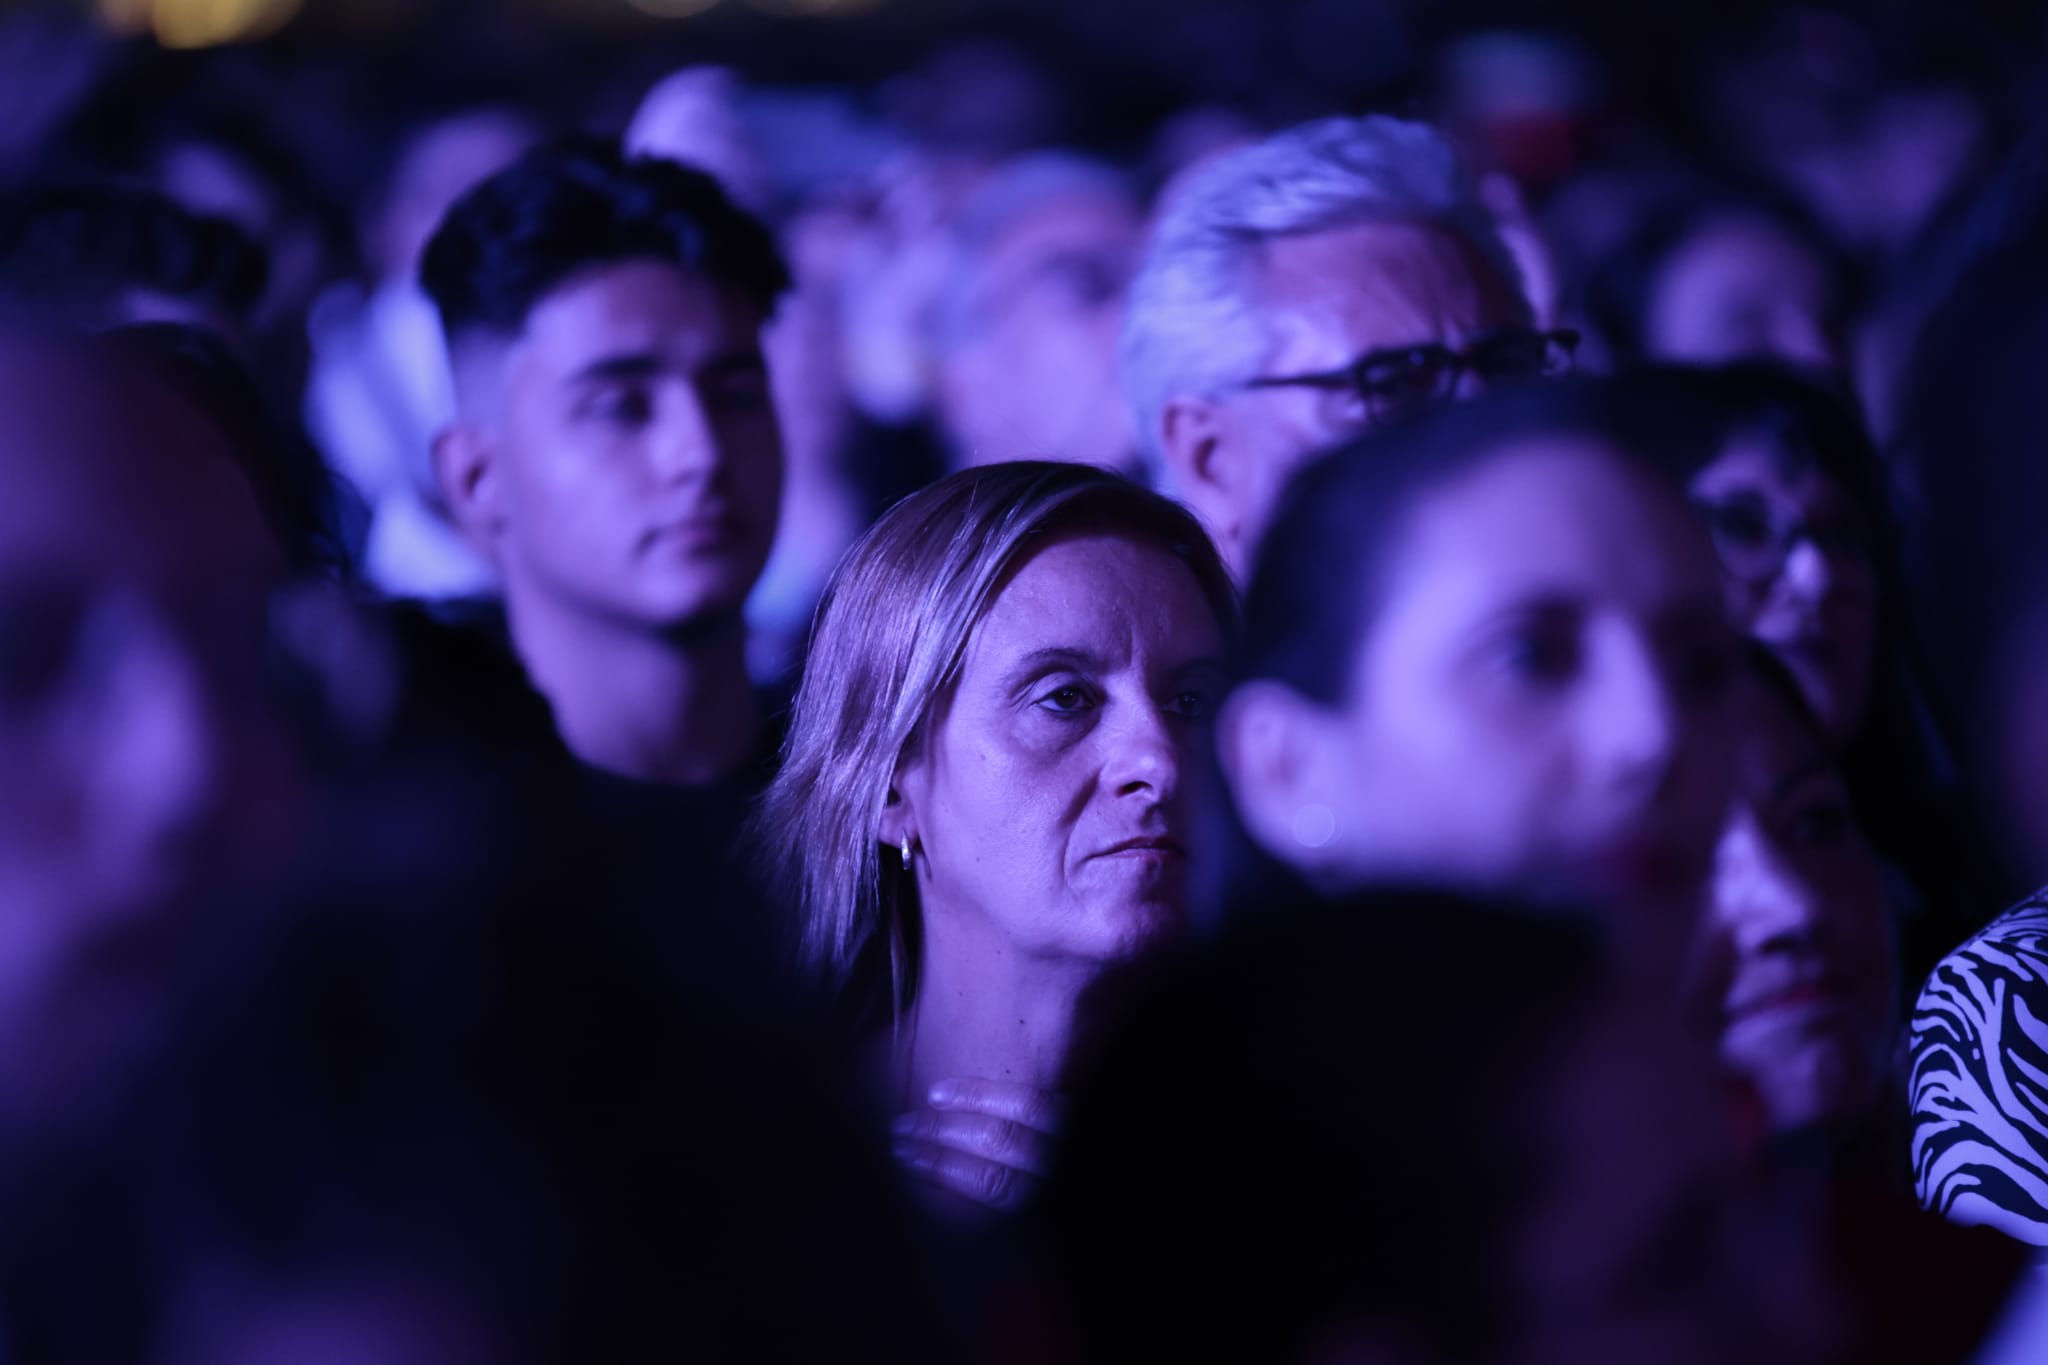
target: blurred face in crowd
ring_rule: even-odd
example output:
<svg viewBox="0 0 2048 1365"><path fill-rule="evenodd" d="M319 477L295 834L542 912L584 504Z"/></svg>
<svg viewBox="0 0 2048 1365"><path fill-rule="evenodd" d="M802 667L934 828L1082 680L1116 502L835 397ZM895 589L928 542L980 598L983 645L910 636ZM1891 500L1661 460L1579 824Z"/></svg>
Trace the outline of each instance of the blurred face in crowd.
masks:
<svg viewBox="0 0 2048 1365"><path fill-rule="evenodd" d="M1764 219L1734 213L1710 218L1675 246L1656 275L1644 318L1644 349L1657 359L1707 364L1747 359L1770 359L1816 369L1832 368L1838 361L1831 327L1840 304L1826 265L1792 235Z"/></svg>
<svg viewBox="0 0 2048 1365"><path fill-rule="evenodd" d="M1093 185L1053 194L1019 216L987 243L961 279L961 333L941 345L936 376L936 408L959 466L1025 458L1066 459L1134 470L1136 437L1117 378L1116 345L1124 293L1140 244L1144 223L1131 197Z"/></svg>
<svg viewBox="0 0 2048 1365"><path fill-rule="evenodd" d="M1246 683L1230 700L1220 739L1239 809L1255 839L1272 855L1328 883L1407 878L1581 896L1644 909L1630 920L1668 966L1681 958L1728 797L1732 642L1710 549L1683 505L1598 445L1562 440L1513 447L1417 500L1383 559L1376 607L1357 645L1347 699L1333 710L1272 681Z"/></svg>
<svg viewBox="0 0 2048 1365"><path fill-rule="evenodd" d="M1746 726L1737 747L1735 798L1717 852L1709 926L1732 970L1722 1009L1721 1051L1725 1064L1754 1083L1775 1127L1858 1118L1876 1102L1893 1032L1896 970L1891 932L1876 860L1855 826L1846 790L1817 733L1780 698L1758 683L1744 699Z"/></svg>
<svg viewBox="0 0 2048 1365"><path fill-rule="evenodd" d="M1187 788L1221 674L1219 625L1192 571L1166 549L1100 532L1056 538L1025 561L1001 588L968 642L955 686L931 719L926 737L900 772L883 828L886 840L912 837L925 934L929 943L971 941L1036 958L1100 960L1125 956L1183 922L1188 888Z"/></svg>
<svg viewBox="0 0 2048 1365"><path fill-rule="evenodd" d="M1459 348L1498 328L1528 323L1527 308L1510 282L1461 238L1433 227L1381 221L1277 238L1265 243L1250 295L1252 315L1246 325L1259 327L1266 341L1264 362L1246 381L1331 372L1386 354L1435 343ZM1363 431L1374 419L1361 395L1341 388L1305 386L1236 387L1217 399L1173 399L1163 417L1162 440L1177 490L1208 526L1227 562L1242 576L1282 486L1310 454ZM1460 380L1459 396L1475 391L1480 382L1469 373Z"/></svg>
<svg viewBox="0 0 2048 1365"><path fill-rule="evenodd" d="M280 734L264 701L267 596L283 574L282 560L220 435L177 400L104 364L25 355L18 342L0 342L0 756L0 1038L35 1040L29 1051L56 1074L85 1073L111 1038L130 1036L217 878L275 846L288 773ZM10 1053L9 1074L17 1083L31 1067Z"/></svg>
<svg viewBox="0 0 2048 1365"><path fill-rule="evenodd" d="M762 568L775 531L782 481L781 441L758 337L763 319L738 299L663 262L630 260L578 273L534 306L520 335L506 343L470 342L457 351L465 413L436 446L442 483L463 525L498 564L512 615L546 612L607 620L632 629L667 630L734 618Z"/></svg>
<svg viewBox="0 0 2048 1365"><path fill-rule="evenodd" d="M1842 740L1854 734L1865 718L1876 652L1876 585L1867 520L1844 491L1818 467L1781 458L1761 437L1739 439L1694 479L1690 494L1706 513L1738 622L1783 662L1830 733Z"/></svg>
<svg viewBox="0 0 2048 1365"><path fill-rule="evenodd" d="M1832 1292L1801 1229L1760 1199L1725 1091L1710 1072L1710 1059L1666 1000L1640 993L1604 1004L1546 1093L1538 1142L1551 1174L1508 1246L1508 1272L1518 1303L1512 1347L1501 1354L1508 1365L1626 1365L1651 1360L1687 1365L1734 1361L1785 1362L1825 1359L1839 1322Z"/></svg>

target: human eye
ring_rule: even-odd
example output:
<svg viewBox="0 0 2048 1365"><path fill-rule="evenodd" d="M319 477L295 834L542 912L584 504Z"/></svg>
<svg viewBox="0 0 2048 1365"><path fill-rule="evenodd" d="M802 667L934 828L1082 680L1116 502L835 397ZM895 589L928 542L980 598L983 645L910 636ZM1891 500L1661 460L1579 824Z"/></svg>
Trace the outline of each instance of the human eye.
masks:
<svg viewBox="0 0 2048 1365"><path fill-rule="evenodd" d="M1770 547L1775 540L1775 531L1768 514L1760 502L1752 499L1739 498L1705 504L1704 510L1712 536L1725 549L1752 552Z"/></svg>
<svg viewBox="0 0 2048 1365"><path fill-rule="evenodd" d="M1177 690L1167 701L1166 708L1169 713L1186 720L1205 721L1213 716L1216 703L1215 690L1206 686L1194 685Z"/></svg>
<svg viewBox="0 0 2048 1365"><path fill-rule="evenodd" d="M1511 624L1497 633L1489 643L1488 660L1494 669L1512 681L1533 687L1552 688L1568 683L1580 670L1583 655L1577 634L1566 621L1540 618Z"/></svg>
<svg viewBox="0 0 2048 1365"><path fill-rule="evenodd" d="M1039 709L1057 717L1065 719L1082 717L1095 708L1096 699L1092 691L1084 684L1073 680L1059 681L1055 680L1041 689L1033 703Z"/></svg>
<svg viewBox="0 0 2048 1365"><path fill-rule="evenodd" d="M645 426L653 418L654 400L648 388L641 383L621 381L603 384L589 392L578 405L578 416L609 425L625 427Z"/></svg>
<svg viewBox="0 0 2048 1365"><path fill-rule="evenodd" d="M1853 817L1845 797L1831 792L1816 795L1798 803L1784 820L1785 837L1795 847L1817 849L1839 848L1849 843L1854 833Z"/></svg>

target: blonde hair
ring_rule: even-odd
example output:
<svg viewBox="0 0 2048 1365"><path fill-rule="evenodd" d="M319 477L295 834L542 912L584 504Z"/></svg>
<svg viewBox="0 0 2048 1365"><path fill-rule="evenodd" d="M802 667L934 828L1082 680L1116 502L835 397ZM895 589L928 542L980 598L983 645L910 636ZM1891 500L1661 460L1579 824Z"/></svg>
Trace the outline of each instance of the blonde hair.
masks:
<svg viewBox="0 0 2048 1365"><path fill-rule="evenodd" d="M899 766L924 739L927 724L956 677L970 636L1010 573L1050 537L1077 530L1109 531L1161 546L1189 565L1226 631L1236 624L1235 590L1203 530L1181 506L1119 475L1087 465L1034 461L995 464L962 470L904 499L883 516L842 558L820 602L804 676L796 696L779 774L761 799L753 835L779 904L800 916L803 966L836 993L845 990L866 952L886 950L894 1009L906 1005L914 988L916 949L912 884L881 850L882 812Z"/></svg>

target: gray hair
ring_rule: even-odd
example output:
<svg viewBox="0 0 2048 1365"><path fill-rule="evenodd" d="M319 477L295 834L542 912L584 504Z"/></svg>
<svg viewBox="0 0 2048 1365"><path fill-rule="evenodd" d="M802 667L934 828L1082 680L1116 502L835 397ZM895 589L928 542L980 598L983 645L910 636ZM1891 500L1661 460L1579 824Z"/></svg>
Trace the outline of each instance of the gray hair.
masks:
<svg viewBox="0 0 2048 1365"><path fill-rule="evenodd" d="M1146 452L1155 464L1161 459L1159 421L1167 402L1178 393L1214 393L1251 375L1265 343L1252 292L1257 255L1265 240L1371 221L1428 223L1454 234L1481 255L1512 290L1522 291L1521 277L1468 173L1445 136L1426 124L1383 116L1326 119L1297 126L1217 158L1197 171L1164 203L1129 296L1119 354L1122 378Z"/></svg>

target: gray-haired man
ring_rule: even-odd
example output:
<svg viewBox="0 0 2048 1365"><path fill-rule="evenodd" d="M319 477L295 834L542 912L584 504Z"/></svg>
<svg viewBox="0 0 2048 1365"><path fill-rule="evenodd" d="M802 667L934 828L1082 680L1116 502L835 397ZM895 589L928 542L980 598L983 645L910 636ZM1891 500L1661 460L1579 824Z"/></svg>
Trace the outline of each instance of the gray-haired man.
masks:
<svg viewBox="0 0 2048 1365"><path fill-rule="evenodd" d="M1559 369L1569 363L1569 337L1536 332L1513 262L1450 144L1425 124L1370 116L1307 123L1226 155L1194 174L1164 205L1131 293L1120 347L1123 381L1145 449L1208 527L1234 572L1244 576L1272 504L1291 472L1314 451L1420 404L1470 392L1491 378Z"/></svg>

